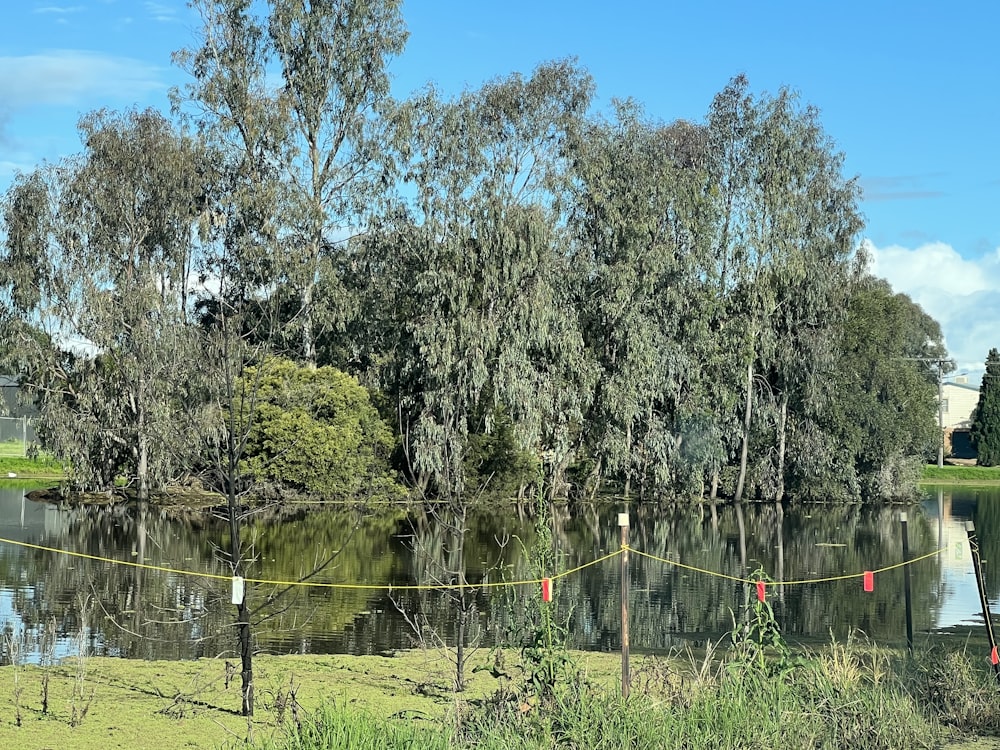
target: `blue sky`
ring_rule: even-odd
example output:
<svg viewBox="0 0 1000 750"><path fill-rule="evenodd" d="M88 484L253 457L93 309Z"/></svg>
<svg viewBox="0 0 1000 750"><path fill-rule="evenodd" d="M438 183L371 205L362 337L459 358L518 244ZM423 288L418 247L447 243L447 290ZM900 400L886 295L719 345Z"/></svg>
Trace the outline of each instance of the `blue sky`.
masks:
<svg viewBox="0 0 1000 750"><path fill-rule="evenodd" d="M942 324L949 348L961 368L976 375L990 346L1000 346L1000 159L995 126L1000 120L1000 59L994 50L1000 7L987 2L784 2L708 2L549 0L407 0L403 10L411 35L405 54L393 64L396 94L405 95L431 80L444 92L456 92L513 71L528 73L541 61L572 56L595 77L599 107L616 97L638 99L652 118L702 120L712 98L734 74L746 73L755 92L789 86L821 111L822 124L846 156L846 174L858 176L864 189L865 235L876 273L910 295ZM166 91L186 79L170 62L171 51L195 44L199 20L183 0L21 0L4 5L4 34L0 35L0 188L8 184L15 171L80 150L74 127L80 114L98 107L167 107Z"/></svg>

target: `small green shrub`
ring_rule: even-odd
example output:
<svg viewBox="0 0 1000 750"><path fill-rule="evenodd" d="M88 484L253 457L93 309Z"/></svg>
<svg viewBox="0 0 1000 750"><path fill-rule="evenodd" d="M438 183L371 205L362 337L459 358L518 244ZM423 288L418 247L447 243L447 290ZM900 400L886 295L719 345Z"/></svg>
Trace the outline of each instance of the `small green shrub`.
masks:
<svg viewBox="0 0 1000 750"><path fill-rule="evenodd" d="M243 384L248 398L255 397L258 403L256 417L250 431L246 449L246 468L258 481L281 485L326 498L353 498L363 495L399 495L403 492L387 462L395 444L393 436L371 402L368 393L354 378L331 367L314 368L300 367L287 360L271 360L266 364L258 383L256 371L250 371Z"/></svg>

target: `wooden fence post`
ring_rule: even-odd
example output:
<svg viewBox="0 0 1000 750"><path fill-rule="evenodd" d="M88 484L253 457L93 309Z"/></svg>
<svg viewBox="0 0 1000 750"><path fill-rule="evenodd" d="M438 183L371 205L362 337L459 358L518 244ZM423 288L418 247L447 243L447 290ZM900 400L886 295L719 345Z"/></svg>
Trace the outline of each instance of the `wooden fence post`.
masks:
<svg viewBox="0 0 1000 750"><path fill-rule="evenodd" d="M913 632L912 611L909 544L908 542L907 513L903 510L900 514L902 544L903 564L904 594L905 608L906 630L908 652L912 657L913 651Z"/></svg>
<svg viewBox="0 0 1000 750"><path fill-rule="evenodd" d="M622 549L621 556L621 639L622 673L621 679L622 697L628 699L630 692L629 617L628 605L629 599L629 552L628 548L629 540L629 515L627 511L618 515L618 521L621 531L621 543Z"/></svg>

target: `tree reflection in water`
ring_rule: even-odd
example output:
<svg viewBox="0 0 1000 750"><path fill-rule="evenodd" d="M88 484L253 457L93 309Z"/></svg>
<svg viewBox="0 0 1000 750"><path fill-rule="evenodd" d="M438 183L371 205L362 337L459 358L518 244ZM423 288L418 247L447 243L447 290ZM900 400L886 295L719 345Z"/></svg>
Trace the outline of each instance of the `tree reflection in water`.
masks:
<svg viewBox="0 0 1000 750"><path fill-rule="evenodd" d="M23 501L20 490L0 490L0 537L107 558L220 576L215 578L120 565L8 544L0 545L0 619L23 631L35 662L46 622L56 622L57 656L70 653L81 622L80 593L89 593L94 603L87 637L92 653L144 659L183 659L227 654L232 647L229 570L216 553L226 528L209 518L136 505L60 509ZM703 507L640 505L632 508L633 548L698 568L740 578L761 566L775 581L855 574L898 563L902 555L897 508L850 505L777 506L770 504L717 507L716 523ZM360 515L354 510L315 510L260 519L245 530L257 560L255 576L266 580L407 585L426 582L428 564L407 540L415 527L424 531L423 551L435 549L433 529L401 510ZM258 650L277 653L379 653L412 646L412 631L392 600L424 613L446 639L455 633L455 618L448 598L419 592L274 585L255 587L260 621L254 629ZM961 557L960 520L975 520L986 560L1000 559L1000 490L944 490L940 501L933 489L922 513L911 511L910 542L914 557L935 550L943 528L948 553L916 563L911 570L916 632L977 620L978 601L956 602L951 582L971 571ZM742 584L632 555L631 639L634 651L661 651L686 643L724 637L747 597ZM863 593L860 578L768 589L784 633L792 640L820 642L859 630L886 646L905 640L901 569L876 575L874 593ZM614 651L619 645L619 566L608 562L557 580L559 616L568 626L572 645ZM532 578L525 552L534 541L533 521L515 510L492 507L470 513L464 551L469 580L476 581L500 564L509 580ZM618 549L617 504L553 507L551 528L561 571ZM499 594L477 593L486 640L508 640L523 631L516 618L525 598L541 595L532 585ZM1000 596L1000 566L986 566L990 597ZM499 550L497 539L518 539Z"/></svg>

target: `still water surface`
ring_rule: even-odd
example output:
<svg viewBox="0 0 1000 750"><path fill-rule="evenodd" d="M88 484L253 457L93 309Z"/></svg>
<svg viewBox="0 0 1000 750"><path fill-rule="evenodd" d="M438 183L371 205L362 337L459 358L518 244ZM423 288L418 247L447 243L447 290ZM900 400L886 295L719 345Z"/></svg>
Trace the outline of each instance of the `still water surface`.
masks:
<svg viewBox="0 0 1000 750"><path fill-rule="evenodd" d="M2 488L0 496L0 572L0 625L24 638L29 660L87 652L133 658L190 658L230 653L234 643L229 569L217 552L225 537L224 524L198 517L172 518L158 510L129 507L68 509L24 499L22 490ZM813 505L779 509L769 504L719 508L717 519L699 507L634 507L631 511L631 547L690 566L683 568L632 555L630 563L632 649L652 653L726 634L750 598L747 587L724 576L741 577L761 567L773 579L786 581L851 575L892 565L902 560L899 508ZM261 521L247 531L258 561L253 577L271 580L402 586L438 582L444 571L464 566L470 582L536 579L531 551L535 543L534 523L510 508L471 513L461 557L439 525L424 515L315 510L281 521ZM354 588L290 587L275 582L252 589L258 649L274 653L381 653L415 645L414 624L428 626L425 635L455 639L456 597L442 592ZM1000 560L1000 488L927 488L925 502L908 510L911 557L942 551L911 566L915 632L922 638L948 634L981 637L982 618L963 521L975 520L985 561ZM902 570L876 574L874 592L863 593L861 578L768 588L783 633L792 641L814 643L860 631L885 646L905 641ZM556 581L556 605L572 646L609 651L620 647L620 562L616 557ZM559 571L577 567L619 548L618 505L554 507L551 527ZM535 584L475 592L472 637L485 644L523 639L526 601L540 594ZM172 569L143 569L39 549L45 547ZM990 603L1000 598L1000 566L985 565ZM45 652L40 645L47 629L54 634L54 649Z"/></svg>

